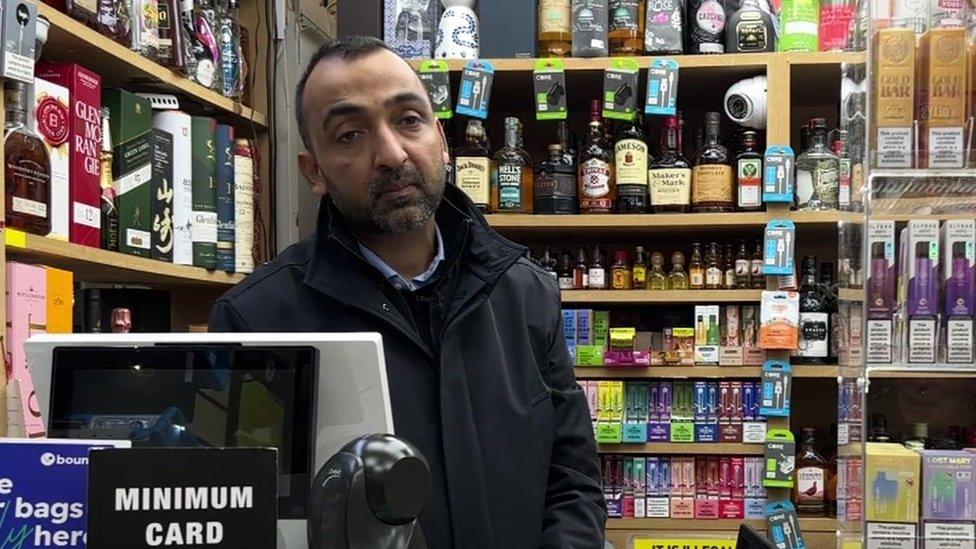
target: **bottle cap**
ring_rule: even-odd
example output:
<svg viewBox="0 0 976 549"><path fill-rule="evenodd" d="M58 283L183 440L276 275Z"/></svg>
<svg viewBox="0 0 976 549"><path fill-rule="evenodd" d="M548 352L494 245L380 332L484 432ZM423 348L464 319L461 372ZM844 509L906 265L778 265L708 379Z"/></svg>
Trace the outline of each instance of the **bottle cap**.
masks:
<svg viewBox="0 0 976 549"><path fill-rule="evenodd" d="M561 153L563 152L563 148L561 144L550 144L548 147L548 151L551 153Z"/></svg>
<svg viewBox="0 0 976 549"><path fill-rule="evenodd" d="M705 124L720 124L721 120L721 114L716 111L709 111L705 113Z"/></svg>
<svg viewBox="0 0 976 549"><path fill-rule="evenodd" d="M614 257L615 255L615 261L621 263L627 263L629 260L629 253L623 250L615 251Z"/></svg>

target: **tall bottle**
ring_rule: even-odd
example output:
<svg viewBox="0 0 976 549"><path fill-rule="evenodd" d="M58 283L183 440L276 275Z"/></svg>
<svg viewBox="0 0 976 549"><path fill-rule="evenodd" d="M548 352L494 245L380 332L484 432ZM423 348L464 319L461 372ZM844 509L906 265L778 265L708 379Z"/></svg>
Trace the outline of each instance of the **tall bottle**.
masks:
<svg viewBox="0 0 976 549"><path fill-rule="evenodd" d="M816 429L808 427L802 429L800 450L797 455L796 480L794 491L794 498L797 514L807 516L823 516L826 510L825 501L825 491L828 463L816 450Z"/></svg>
<svg viewBox="0 0 976 549"><path fill-rule="evenodd" d="M571 0L540 0L538 6L538 57L566 57L572 54L572 27Z"/></svg>
<svg viewBox="0 0 976 549"><path fill-rule="evenodd" d="M575 214L578 201L576 183L576 172L573 165L569 161L562 145L558 144L551 144L548 148L548 157L538 165L534 183L534 213L541 214Z"/></svg>
<svg viewBox="0 0 976 549"><path fill-rule="evenodd" d="M825 297L817 283L817 262L815 256L806 256L802 262L802 277L799 292L799 338L798 347L794 354L794 363L801 364L824 364L829 356L829 313Z"/></svg>
<svg viewBox="0 0 976 549"><path fill-rule="evenodd" d="M611 56L639 56L643 54L644 48L645 11L646 5L644 0L609 0L609 43Z"/></svg>
<svg viewBox="0 0 976 549"><path fill-rule="evenodd" d="M6 226L46 237L51 229L51 172L49 155L42 139L31 130L27 122L27 84L15 81L4 82L5 115L5 126L4 149Z"/></svg>
<svg viewBox="0 0 976 549"><path fill-rule="evenodd" d="M754 250L750 262L750 288L755 289L766 289L765 277L763 273L764 259L762 245L762 241L756 241L754 245Z"/></svg>
<svg viewBox="0 0 976 549"><path fill-rule="evenodd" d="M612 213L616 195L616 191L611 154L605 144L600 102L596 100L591 106L591 117L588 138L580 157L579 192L581 213Z"/></svg>
<svg viewBox="0 0 976 549"><path fill-rule="evenodd" d="M681 125L679 116L670 116L665 119L662 132L661 157L655 161L651 163L649 171L650 201L655 213L686 213L690 208L690 204L692 184L692 172L691 165L681 152Z"/></svg>
<svg viewBox="0 0 976 549"><path fill-rule="evenodd" d="M838 208L841 210L850 211L854 209L852 206L852 180L853 174L851 157L849 153L847 142L848 136L847 130L838 129L832 144L833 153L838 157Z"/></svg>
<svg viewBox="0 0 976 549"><path fill-rule="evenodd" d="M720 54L725 52L726 11L723 0L690 0L688 4L689 21L688 30L688 44L687 51L691 54Z"/></svg>
<svg viewBox="0 0 976 549"><path fill-rule="evenodd" d="M730 16L726 26L726 33L725 53L744 53L771 52L776 50L776 31L772 17L766 10L762 8L757 0L743 0L738 10Z"/></svg>
<svg viewBox="0 0 976 549"><path fill-rule="evenodd" d="M689 285L690 289L705 289L705 266L702 259L701 244L697 242L693 244L690 264L689 269Z"/></svg>
<svg viewBox="0 0 976 549"><path fill-rule="evenodd" d="M693 196L692 201L695 212L729 212L733 210L734 198L731 160L728 149L719 142L721 114L712 110L705 114L705 141L702 147L696 154L693 171Z"/></svg>
<svg viewBox="0 0 976 549"><path fill-rule="evenodd" d="M101 177L100 181L101 191L100 209L101 217L101 245L104 250L118 251L120 235L117 192L114 186L113 173L113 146L110 130L110 111L107 107L102 109L102 147L100 159L101 165Z"/></svg>
<svg viewBox="0 0 976 549"><path fill-rule="evenodd" d="M455 150L454 167L454 179L456 184L472 201L479 210L484 213L489 213L491 208L491 161L486 133L481 120L471 119L468 123L465 134L465 142Z"/></svg>
<svg viewBox="0 0 976 549"><path fill-rule="evenodd" d="M560 290L570 290L574 289L574 273L572 257L568 250L565 250L561 255L557 272L558 274L557 279Z"/></svg>
<svg viewBox="0 0 976 549"><path fill-rule="evenodd" d="M558 281L558 269L557 260L553 257L549 246L544 246L543 255L538 264L549 274Z"/></svg>
<svg viewBox="0 0 976 549"><path fill-rule="evenodd" d="M741 150L736 157L737 207L738 211L756 211L762 208L762 169L763 155L756 150L758 133L750 130L743 132L741 140Z"/></svg>
<svg viewBox="0 0 976 549"><path fill-rule="evenodd" d="M589 287L589 266L585 249L583 246L579 246L577 252L576 261L573 268L574 285L573 286L574 289L585 289Z"/></svg>
<svg viewBox="0 0 976 549"><path fill-rule="evenodd" d="M629 214L646 213L648 209L648 164L649 158L648 147L639 115L636 120L624 123L617 132L615 148L615 169L617 188L617 204L618 212L622 214Z"/></svg>
<svg viewBox="0 0 976 549"><path fill-rule="evenodd" d="M681 252L675 252L672 256L672 269L668 276L668 284L671 290L685 290L689 289L689 282L688 275L685 271L684 267L685 257Z"/></svg>
<svg viewBox="0 0 976 549"><path fill-rule="evenodd" d="M238 0L226 0L220 15L217 32L217 37L219 42L221 72L220 93L226 97L235 98L240 96L241 88L239 80L241 76L240 37L238 21Z"/></svg>
<svg viewBox="0 0 976 549"><path fill-rule="evenodd" d="M532 213L534 196L532 159L522 147L522 126L518 118L509 117L505 119L505 145L495 153L492 169L492 210L497 213Z"/></svg>
<svg viewBox="0 0 976 549"><path fill-rule="evenodd" d="M825 118L814 118L809 121L810 141L809 148L799 155L796 160L797 174L797 209L802 210L826 210L837 209L839 194L839 158L827 147L827 123Z"/></svg>

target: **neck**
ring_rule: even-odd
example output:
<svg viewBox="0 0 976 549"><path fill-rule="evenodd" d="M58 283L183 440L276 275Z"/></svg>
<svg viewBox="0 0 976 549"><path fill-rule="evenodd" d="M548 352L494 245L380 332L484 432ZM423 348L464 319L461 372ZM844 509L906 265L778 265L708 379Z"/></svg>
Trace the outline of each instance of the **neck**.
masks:
<svg viewBox="0 0 976 549"><path fill-rule="evenodd" d="M413 231L400 234L389 234L361 233L356 235L359 241L379 256L402 276L409 279L419 275L427 269L436 254L436 235L435 222L433 218L423 226Z"/></svg>

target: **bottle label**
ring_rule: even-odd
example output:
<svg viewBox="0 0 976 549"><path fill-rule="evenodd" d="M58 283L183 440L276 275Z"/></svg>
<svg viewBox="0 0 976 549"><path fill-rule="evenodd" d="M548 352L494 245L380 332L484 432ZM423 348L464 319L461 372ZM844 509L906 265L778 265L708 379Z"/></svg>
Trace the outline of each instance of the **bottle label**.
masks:
<svg viewBox="0 0 976 549"><path fill-rule="evenodd" d="M604 288L606 283L605 276L605 269L601 268L590 268L588 271L588 288L599 289Z"/></svg>
<svg viewBox="0 0 976 549"><path fill-rule="evenodd" d="M706 270L706 277L705 283L709 286L722 286L723 274L721 269L711 267Z"/></svg>
<svg viewBox="0 0 976 549"><path fill-rule="evenodd" d="M69 132L68 119L68 105L63 103L55 96L46 96L35 106L35 115L37 132L42 136L49 147L56 148L68 141Z"/></svg>
<svg viewBox="0 0 976 549"><path fill-rule="evenodd" d="M800 467L797 471L797 497L798 503L823 503L824 499L825 477L823 468L819 467Z"/></svg>
<svg viewBox="0 0 976 549"><path fill-rule="evenodd" d="M818 208L829 209L836 209L838 205L839 183L839 171L837 162L829 160L816 161L812 170L802 169L797 169L797 205L800 210L815 203Z"/></svg>
<svg viewBox="0 0 976 549"><path fill-rule="evenodd" d="M571 33L572 28L571 19L571 0L540 0L539 5L539 29L540 33Z"/></svg>
<svg viewBox="0 0 976 549"><path fill-rule="evenodd" d="M801 312L799 316L799 342L796 356L807 357L824 358L828 357L829 347L828 342L829 320L829 313L809 313Z"/></svg>
<svg viewBox="0 0 976 549"><path fill-rule="evenodd" d="M611 32L615 30L624 30L635 31L639 30L639 0L611 0L609 4L609 28Z"/></svg>
<svg viewBox="0 0 976 549"><path fill-rule="evenodd" d="M577 200L576 187L577 183L575 174L554 171L550 166L544 166L539 170L534 182L534 194L535 202L534 207L537 213L574 213Z"/></svg>
<svg viewBox="0 0 976 549"><path fill-rule="evenodd" d="M691 271L690 276L690 283L692 287L700 287L704 285L704 275L702 271Z"/></svg>
<svg viewBox="0 0 976 549"><path fill-rule="evenodd" d="M48 207L45 203L16 196L12 196L12 210L17 213L42 218L47 218ZM9 166L7 170L16 171L16 168L11 168Z"/></svg>
<svg viewBox="0 0 976 549"><path fill-rule="evenodd" d="M522 209L522 187L523 167L516 164L503 164L498 166L497 171L497 180L499 195L499 210L518 210Z"/></svg>
<svg viewBox="0 0 976 549"><path fill-rule="evenodd" d="M490 160L486 157L456 157L455 162L455 181L458 187L477 205L488 205L490 201Z"/></svg>
<svg viewBox="0 0 976 549"><path fill-rule="evenodd" d="M618 185L635 185L648 186L648 148L646 143L636 139L625 139L618 142L615 147L615 155L616 177Z"/></svg>
<svg viewBox="0 0 976 549"><path fill-rule="evenodd" d="M838 207L843 210L848 209L851 205L851 163L850 159L842 158L839 163L838 188Z"/></svg>
<svg viewBox="0 0 976 549"><path fill-rule="evenodd" d="M642 266L633 267L632 278L635 286L639 285L642 286L646 283L646 269Z"/></svg>
<svg viewBox="0 0 976 549"><path fill-rule="evenodd" d="M599 198L606 197L610 192L610 182L612 175L612 171L610 165L605 161L598 159L590 159L583 164L582 171L583 195L588 198Z"/></svg>
<svg viewBox="0 0 976 549"><path fill-rule="evenodd" d="M738 161L738 203L739 207L757 207L761 205L761 185L762 161L759 159L742 159Z"/></svg>
<svg viewBox="0 0 976 549"><path fill-rule="evenodd" d="M703 32L713 35L719 35L723 31L726 21L726 15L722 3L716 0L707 0L700 5L695 17L696 24Z"/></svg>
<svg viewBox="0 0 976 549"><path fill-rule="evenodd" d="M631 273L625 269L612 269L612 289L629 289L631 285Z"/></svg>
<svg viewBox="0 0 976 549"><path fill-rule="evenodd" d="M687 168L656 168L649 171L651 198L651 206L658 206L675 205L688 206L690 202L692 175L692 170Z"/></svg>
<svg viewBox="0 0 976 549"><path fill-rule="evenodd" d="M763 276L763 268L764 262L761 258L757 260L751 260L751 266L750 277L759 277Z"/></svg>
<svg viewBox="0 0 976 549"><path fill-rule="evenodd" d="M732 204L733 200L732 183L733 179L731 166L717 164L707 164L694 167L693 172L693 204L710 203L725 203Z"/></svg>
<svg viewBox="0 0 976 549"><path fill-rule="evenodd" d="M737 259L735 262L735 268L734 272L736 277L748 277L750 274L750 261L746 259Z"/></svg>
<svg viewBox="0 0 976 549"><path fill-rule="evenodd" d="M735 288L736 284L736 272L734 268L733 269L729 269L725 271L725 288Z"/></svg>
<svg viewBox="0 0 976 549"><path fill-rule="evenodd" d="M736 24L735 31L736 40L739 52L761 52L766 50L768 44L767 27L760 14L758 21L747 21L741 20Z"/></svg>
<svg viewBox="0 0 976 549"><path fill-rule="evenodd" d="M559 277L558 280L559 288L562 290L570 290L574 289L574 279L571 277Z"/></svg>

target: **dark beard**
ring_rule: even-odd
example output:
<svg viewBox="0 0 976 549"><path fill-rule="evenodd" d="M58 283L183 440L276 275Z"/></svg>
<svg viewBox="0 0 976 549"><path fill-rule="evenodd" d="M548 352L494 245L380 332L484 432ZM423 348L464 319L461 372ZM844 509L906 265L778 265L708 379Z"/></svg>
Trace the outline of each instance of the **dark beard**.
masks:
<svg viewBox="0 0 976 549"><path fill-rule="evenodd" d="M376 234L403 234L424 226L434 215L443 197L444 183L431 182L417 169L410 166L396 170L391 170L370 182L369 189L371 200L370 208L366 211L350 207L333 196L333 201L353 231ZM400 180L406 180L412 184L418 192L416 196L401 197L383 204L378 204L380 194Z"/></svg>

